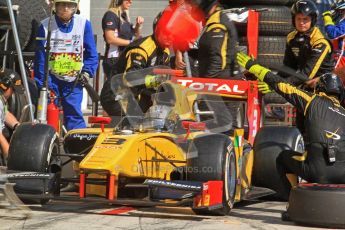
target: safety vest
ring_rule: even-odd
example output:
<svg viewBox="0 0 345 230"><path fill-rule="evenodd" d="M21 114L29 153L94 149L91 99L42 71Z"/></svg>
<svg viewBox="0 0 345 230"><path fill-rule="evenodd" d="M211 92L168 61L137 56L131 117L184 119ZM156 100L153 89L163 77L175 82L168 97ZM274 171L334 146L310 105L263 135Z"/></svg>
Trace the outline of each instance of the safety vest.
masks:
<svg viewBox="0 0 345 230"><path fill-rule="evenodd" d="M75 81L76 77L82 69L83 65L83 50L84 34L86 19L78 15L74 15L73 27L71 32L67 33L62 32L59 28L56 22L55 17L53 17L51 31L51 48L49 58L49 65L50 73L62 80L70 82ZM49 20L44 20L42 23L47 35Z"/></svg>

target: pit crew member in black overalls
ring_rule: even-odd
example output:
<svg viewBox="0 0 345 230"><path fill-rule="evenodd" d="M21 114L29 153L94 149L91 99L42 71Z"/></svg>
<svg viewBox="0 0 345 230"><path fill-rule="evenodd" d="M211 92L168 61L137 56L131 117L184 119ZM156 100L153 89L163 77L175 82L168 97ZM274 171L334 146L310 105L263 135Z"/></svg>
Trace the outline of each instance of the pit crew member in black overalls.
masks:
<svg viewBox="0 0 345 230"><path fill-rule="evenodd" d="M153 31L155 31L152 35L139 39L133 42L128 46L125 49L120 56L116 65L116 74L137 70L159 65L170 66L170 52L168 48L170 45L167 41L163 41L165 36L157 36L156 30L155 32L156 25L161 15L160 13L155 19L153 25ZM110 84L111 77L104 84L100 95L102 108L111 116L121 116L121 107L117 101L115 101L115 96L111 89ZM152 105L151 98L151 93L140 87L132 87L133 94L137 97L140 95L139 105L144 113Z"/></svg>
<svg viewBox="0 0 345 230"><path fill-rule="evenodd" d="M345 110L340 104L345 95L343 84L339 77L332 73L326 73L321 75L316 87L315 93L300 89L292 85L278 75L274 74L268 69L258 64L254 59L243 53L238 53L237 58L239 64L244 67L257 77L259 81L264 81L274 90L297 108L300 112L304 114L306 145L306 150L304 154L299 153L291 150L286 150L280 153L277 159L277 169L285 186L285 198L288 199L291 188L291 184L288 179L289 174L294 174L311 183L320 183L324 184L331 183L345 183Z"/></svg>
<svg viewBox="0 0 345 230"><path fill-rule="evenodd" d="M294 85L303 85L302 87L308 91L312 91L321 75L333 71L334 65L332 58L332 48L330 42L325 37L316 25L318 14L318 10L316 4L311 0L299 0L293 4L292 8L291 8L292 22L295 29L287 35L287 40L284 58L283 62L284 66L290 67L298 73L305 80L284 74L286 73L279 72L280 76L288 78L289 82ZM298 113L297 112L296 122L298 127L303 134L304 132L303 115Z"/></svg>
<svg viewBox="0 0 345 230"><path fill-rule="evenodd" d="M222 8L217 0L195 0L194 2L204 13L207 19L203 34L201 36L199 42L199 51L198 55L199 69L199 75L200 77L229 79L235 70L235 56L237 49L237 32L233 23Z"/></svg>
<svg viewBox="0 0 345 230"><path fill-rule="evenodd" d="M238 70L236 66L235 56L238 48L238 41L236 28L230 18L220 5L219 1L215 0L192 0L191 3L194 4L202 10L206 18L206 22L201 36L198 42L198 71L199 77L206 78L231 79L242 79L242 76L238 77L235 76ZM213 130L221 130L222 133L231 134L232 130L232 127L241 127L242 123L238 118L240 103L233 101L228 101L226 97L218 98L208 95L206 99L208 105L200 105L200 110L213 110L217 116L215 118L218 128ZM215 111L224 111L220 113Z"/></svg>

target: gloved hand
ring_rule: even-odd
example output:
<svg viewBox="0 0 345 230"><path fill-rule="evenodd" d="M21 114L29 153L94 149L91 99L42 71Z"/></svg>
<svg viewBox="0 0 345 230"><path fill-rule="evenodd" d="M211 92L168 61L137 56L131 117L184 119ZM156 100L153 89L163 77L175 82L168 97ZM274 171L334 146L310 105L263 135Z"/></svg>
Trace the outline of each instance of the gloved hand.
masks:
<svg viewBox="0 0 345 230"><path fill-rule="evenodd" d="M88 83L90 79L90 74L87 72L84 71L82 72L78 75L78 80L83 87L86 83Z"/></svg>
<svg viewBox="0 0 345 230"><path fill-rule="evenodd" d="M169 79L168 78L168 77L164 75L146 75L145 78L145 84L146 88L155 88L161 84L163 82Z"/></svg>
<svg viewBox="0 0 345 230"><path fill-rule="evenodd" d="M332 12L330 11L326 11L322 14L323 16L324 24L325 26L330 25L334 25L334 24L332 16Z"/></svg>
<svg viewBox="0 0 345 230"><path fill-rule="evenodd" d="M260 81L258 83L258 88L259 92L261 92L263 94L271 93L272 91L267 83Z"/></svg>
<svg viewBox="0 0 345 230"><path fill-rule="evenodd" d="M242 52L238 52L237 55L237 61L240 66L246 69L251 73L255 75L260 81L263 81L264 78L267 73L271 71L270 70L258 64L256 60L253 58Z"/></svg>

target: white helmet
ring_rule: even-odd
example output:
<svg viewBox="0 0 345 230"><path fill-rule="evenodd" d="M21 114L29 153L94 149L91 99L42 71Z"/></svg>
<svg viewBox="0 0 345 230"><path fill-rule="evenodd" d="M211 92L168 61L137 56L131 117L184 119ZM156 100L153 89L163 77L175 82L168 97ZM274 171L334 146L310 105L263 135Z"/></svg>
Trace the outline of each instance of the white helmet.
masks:
<svg viewBox="0 0 345 230"><path fill-rule="evenodd" d="M79 5L79 0L56 0L52 1L54 2L54 7L56 7L56 3L75 3L77 7L78 3Z"/></svg>
<svg viewBox="0 0 345 230"><path fill-rule="evenodd" d="M54 4L61 2L68 2L78 4L79 2L79 0L54 0Z"/></svg>

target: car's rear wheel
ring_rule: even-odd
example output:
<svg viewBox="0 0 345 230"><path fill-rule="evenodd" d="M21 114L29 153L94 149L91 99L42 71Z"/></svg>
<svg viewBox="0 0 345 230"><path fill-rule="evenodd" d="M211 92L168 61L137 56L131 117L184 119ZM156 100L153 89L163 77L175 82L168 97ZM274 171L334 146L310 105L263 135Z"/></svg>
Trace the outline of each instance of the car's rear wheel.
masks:
<svg viewBox="0 0 345 230"><path fill-rule="evenodd" d="M265 127L261 128L255 138L254 147L254 162L252 178L252 184L255 186L268 188L274 190L277 198L283 198L283 194L284 188L282 181L277 171L276 164L276 160L280 153L284 150L292 150L304 153L304 145L303 138L301 134L297 128L293 127Z"/></svg>
<svg viewBox="0 0 345 230"><path fill-rule="evenodd" d="M192 209L197 214L227 215L228 215L233 207L236 189L236 156L231 141L228 136L221 134L210 134L206 135L200 136L193 140L192 145L188 154L187 165L187 180L204 182L217 180L219 181L223 181L223 198L222 207L210 210L206 209Z"/></svg>

